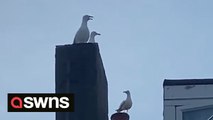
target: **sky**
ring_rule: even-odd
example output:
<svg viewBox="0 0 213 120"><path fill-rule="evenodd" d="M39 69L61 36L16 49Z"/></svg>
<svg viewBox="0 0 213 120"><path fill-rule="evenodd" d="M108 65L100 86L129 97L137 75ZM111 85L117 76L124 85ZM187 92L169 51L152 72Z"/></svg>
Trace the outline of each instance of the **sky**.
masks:
<svg viewBox="0 0 213 120"><path fill-rule="evenodd" d="M0 99L0 120L21 120L25 119L38 120L55 120L55 113L17 113L7 112L7 93L53 93L55 88L55 45L72 44L76 32L80 26L81 22L82 16L86 14L94 16L94 20L88 22L89 31L98 31L102 35L96 37L96 41L98 42L108 82L109 110L109 117L113 114L118 107L121 101L125 99L126 95L122 92L125 90L130 90L133 102L133 107L129 110L130 120L141 120L145 119L156 120L163 120L163 83L164 79L186 79L213 78L213 64L210 63L213 61L212 51L213 37L213 13L212 0L131 0L105 0L101 1L97 0L92 0L88 1L78 0L0 0Z"/></svg>

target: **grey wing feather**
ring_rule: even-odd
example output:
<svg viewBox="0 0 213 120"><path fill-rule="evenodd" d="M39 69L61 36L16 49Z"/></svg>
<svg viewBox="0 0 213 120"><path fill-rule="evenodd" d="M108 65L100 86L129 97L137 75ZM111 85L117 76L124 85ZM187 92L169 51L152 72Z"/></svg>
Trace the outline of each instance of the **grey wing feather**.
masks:
<svg viewBox="0 0 213 120"><path fill-rule="evenodd" d="M116 111L122 111L125 103L125 99L124 102L123 100L119 107Z"/></svg>

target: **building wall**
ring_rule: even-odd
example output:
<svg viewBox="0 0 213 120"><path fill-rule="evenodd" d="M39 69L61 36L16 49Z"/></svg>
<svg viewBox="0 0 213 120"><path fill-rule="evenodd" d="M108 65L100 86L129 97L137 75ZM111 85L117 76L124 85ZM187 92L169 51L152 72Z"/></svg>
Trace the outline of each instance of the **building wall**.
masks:
<svg viewBox="0 0 213 120"><path fill-rule="evenodd" d="M202 79L204 80L165 80L164 83L164 120L207 120L212 114L213 116L213 80L208 79L208 80Z"/></svg>
<svg viewBox="0 0 213 120"><path fill-rule="evenodd" d="M56 82L56 93L74 93L75 100L74 101L74 112L56 112L56 120L108 120L108 90L107 79L105 73L104 68L99 50L98 44L94 43L89 44L88 42L84 44L79 44L69 45L57 46L56 49Z"/></svg>

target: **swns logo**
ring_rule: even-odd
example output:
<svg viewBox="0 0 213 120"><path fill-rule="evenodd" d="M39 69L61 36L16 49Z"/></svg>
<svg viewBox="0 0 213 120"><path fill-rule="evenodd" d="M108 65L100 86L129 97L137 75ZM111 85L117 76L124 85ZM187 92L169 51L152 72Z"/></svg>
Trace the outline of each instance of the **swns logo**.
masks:
<svg viewBox="0 0 213 120"><path fill-rule="evenodd" d="M8 93L8 112L74 112L74 94L39 94L35 93L31 94L27 93L28 94L23 93L19 94L21 93L15 94L17 93Z"/></svg>

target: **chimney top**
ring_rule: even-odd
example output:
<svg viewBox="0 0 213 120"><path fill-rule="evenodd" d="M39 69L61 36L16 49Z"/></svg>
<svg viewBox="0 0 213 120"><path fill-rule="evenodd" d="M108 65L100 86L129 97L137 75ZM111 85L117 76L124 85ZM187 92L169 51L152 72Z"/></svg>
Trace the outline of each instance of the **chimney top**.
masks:
<svg viewBox="0 0 213 120"><path fill-rule="evenodd" d="M111 116L111 120L129 120L129 115L126 113L116 113Z"/></svg>

